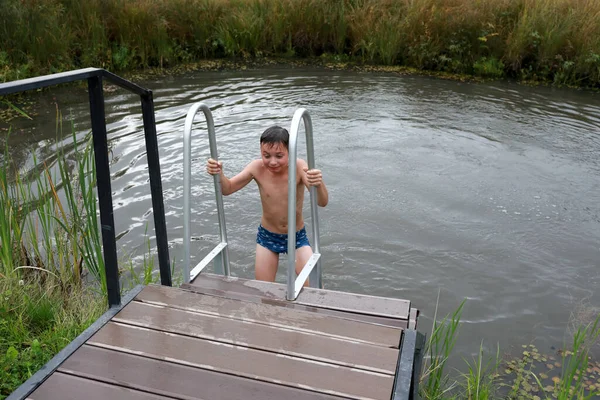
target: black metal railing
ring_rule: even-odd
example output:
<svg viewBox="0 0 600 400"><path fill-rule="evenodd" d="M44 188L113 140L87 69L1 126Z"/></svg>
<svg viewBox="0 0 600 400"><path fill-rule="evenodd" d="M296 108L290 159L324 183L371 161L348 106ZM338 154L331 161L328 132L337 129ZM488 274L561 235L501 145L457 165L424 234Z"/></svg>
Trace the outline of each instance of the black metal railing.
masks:
<svg viewBox="0 0 600 400"><path fill-rule="evenodd" d="M91 120L95 158L102 238L109 306L118 306L121 302L115 233L106 124L103 89L104 79L140 96L142 110L154 219L161 281L161 285L172 286L172 281L168 249L168 245L158 147L152 91L141 87L103 69L95 68L87 68L67 72L37 77L0 84L0 96L76 81L87 80L88 86Z"/></svg>

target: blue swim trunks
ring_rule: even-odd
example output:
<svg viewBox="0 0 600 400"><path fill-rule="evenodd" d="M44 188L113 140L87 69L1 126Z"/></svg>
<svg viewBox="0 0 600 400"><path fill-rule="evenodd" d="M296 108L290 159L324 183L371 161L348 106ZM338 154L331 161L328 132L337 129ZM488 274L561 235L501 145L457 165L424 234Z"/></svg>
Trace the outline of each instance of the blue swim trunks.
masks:
<svg viewBox="0 0 600 400"><path fill-rule="evenodd" d="M259 224L256 242L263 247L275 253L287 253L288 235L284 234L274 233L267 230L260 225ZM302 229L296 232L296 249L305 246L310 246L306 233L305 226Z"/></svg>

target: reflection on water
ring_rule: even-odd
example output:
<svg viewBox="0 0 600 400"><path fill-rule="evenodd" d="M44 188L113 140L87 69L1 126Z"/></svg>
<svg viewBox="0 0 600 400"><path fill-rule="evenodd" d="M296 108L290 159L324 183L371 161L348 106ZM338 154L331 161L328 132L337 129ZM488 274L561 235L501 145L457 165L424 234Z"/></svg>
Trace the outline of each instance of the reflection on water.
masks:
<svg viewBox="0 0 600 400"><path fill-rule="evenodd" d="M289 127L295 109L306 106L313 120L317 166L322 169L330 192L330 206L320 210L325 285L329 288L410 299L422 311L421 330L429 331L437 294L441 290L438 315L451 312L467 297L458 349L463 354L476 351L482 338L492 348L499 342L503 350L535 339L541 351L562 342L571 311L583 299L599 307L600 261L600 105L598 95L578 91L521 87L510 83L472 84L413 77L314 70L274 70L204 73L141 83L154 91L166 214L172 260L182 261L182 137L185 115L193 102L204 101L213 109L220 155L229 176L236 173L259 154L258 138L264 129L274 123ZM121 254L143 254L145 231L152 232L153 223L139 99L120 90L106 95L108 127L112 150L113 201ZM212 181L203 170L209 152L205 126L199 114L193 144L193 260L197 262L216 244L218 233ZM233 274L252 278L256 229L260 215L260 202L255 184L225 199ZM24 122L16 131L35 131L12 138L11 147L25 168L33 162L23 149L35 148L42 160L54 154L54 98L33 122ZM64 114L71 115L78 134L90 130L86 92L71 89L52 92ZM277 278L282 282L285 276L282 268Z"/></svg>

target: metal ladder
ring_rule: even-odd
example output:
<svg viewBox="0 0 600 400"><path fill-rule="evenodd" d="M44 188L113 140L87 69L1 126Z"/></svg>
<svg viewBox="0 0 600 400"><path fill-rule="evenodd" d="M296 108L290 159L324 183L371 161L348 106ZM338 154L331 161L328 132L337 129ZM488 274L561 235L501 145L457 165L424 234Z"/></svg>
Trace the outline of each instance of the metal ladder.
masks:
<svg viewBox="0 0 600 400"><path fill-rule="evenodd" d="M296 181L297 141L300 124L303 120L306 134L307 160L309 169L315 169L314 150L312 136L312 123L308 110L301 108L294 113L291 126L289 142L288 193L288 263L286 293L286 300L295 300L299 294L308 277L310 287L322 288L322 276L316 187L310 187L310 198L313 240L313 254L304 267L300 274L296 276L295 268L296 196ZM185 123L184 132L184 206L184 264L183 268L184 282L188 283L196 278L213 259L215 273L230 276L230 269L227 238L220 175L213 175L218 216L220 236L220 243L190 271L191 207L190 203L191 191L191 136L194 119L199 110L203 110L207 123L211 158L218 161L218 156L213 117L209 107L203 103L195 103L188 112Z"/></svg>
<svg viewBox="0 0 600 400"><path fill-rule="evenodd" d="M214 259L214 269L216 273L228 276L230 275L230 270L226 229L220 179L219 175L213 175L218 215L220 238L220 243L190 271L190 243L191 239L190 226L190 219L191 207L190 203L191 191L191 132L195 116L199 110L203 110L207 123L211 157L216 160L218 159L217 147L214 126L214 122L211 111L208 106L202 103L195 103L188 112L185 123L184 132L184 207L184 265L183 269L184 277L184 283L188 283L197 277L208 264Z"/></svg>

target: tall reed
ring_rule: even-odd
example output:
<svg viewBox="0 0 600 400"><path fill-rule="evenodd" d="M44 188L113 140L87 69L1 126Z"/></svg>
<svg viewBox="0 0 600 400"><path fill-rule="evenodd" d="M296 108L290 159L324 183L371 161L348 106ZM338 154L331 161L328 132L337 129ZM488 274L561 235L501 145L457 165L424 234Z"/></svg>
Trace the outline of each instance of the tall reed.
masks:
<svg viewBox="0 0 600 400"><path fill-rule="evenodd" d="M462 312L466 299L459 306L451 315L446 315L439 323L437 320L437 305L431 334L426 344L425 352L426 358L423 364L423 369L420 388L422 396L427 399L435 400L444 398L456 385L456 383L449 384L449 378L447 373L446 366L456 342ZM439 302L439 293L438 295L438 304Z"/></svg>
<svg viewBox="0 0 600 400"><path fill-rule="evenodd" d="M476 357L471 361L465 361L467 366L467 372L461 374L464 391L462 398L469 400L484 400L496 398L495 392L497 388L496 379L498 376L498 368L501 362L499 345L494 357L484 360L483 340Z"/></svg>
<svg viewBox="0 0 600 400"><path fill-rule="evenodd" d="M0 215L0 229L2 266L0 272L5 276L26 278L35 276L44 278L48 284L58 286L67 294L72 287L81 287L84 270L90 272L102 293L106 293L105 277L95 191L95 167L90 135L83 144L78 142L72 126L71 154L67 155L64 148L58 149L55 163L39 163L34 155L34 169L23 175L11 168L10 156L7 149L0 172L0 200L3 205ZM62 117L57 113L57 133L62 132Z"/></svg>
<svg viewBox="0 0 600 400"><path fill-rule="evenodd" d="M15 188L10 177L8 144L4 151L3 167L0 170L0 204L2 204L0 212L0 273L4 278L13 277L15 273L14 269L20 259L20 255L23 225L20 216L22 208L21 207L20 193ZM16 180L19 184L19 177L17 173Z"/></svg>
<svg viewBox="0 0 600 400"><path fill-rule="evenodd" d="M586 393L583 376L588 367L590 349L597 341L600 336L600 314L594 321L584 326L578 328L573 337L572 351L563 351L563 357L561 378L557 385L557 397L559 400L582 399L591 399L600 396L600 390L593 390Z"/></svg>

